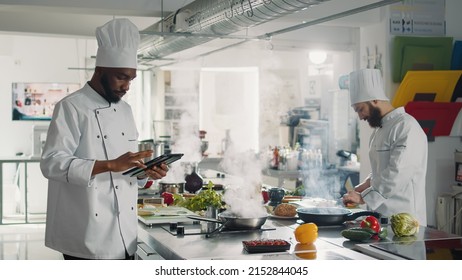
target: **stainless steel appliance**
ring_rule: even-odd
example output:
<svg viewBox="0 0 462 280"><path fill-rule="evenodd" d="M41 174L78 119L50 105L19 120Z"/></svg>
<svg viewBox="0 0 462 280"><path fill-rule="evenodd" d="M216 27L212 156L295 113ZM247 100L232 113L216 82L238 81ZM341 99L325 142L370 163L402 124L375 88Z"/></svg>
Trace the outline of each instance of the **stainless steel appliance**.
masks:
<svg viewBox="0 0 462 280"><path fill-rule="evenodd" d="M456 150L454 154L455 168L455 180L458 184L462 184L462 151L460 151Z"/></svg>
<svg viewBox="0 0 462 280"><path fill-rule="evenodd" d="M436 216L437 228L444 231L448 233L453 233L458 235L462 235L462 151L456 150L454 154L455 174L455 180L456 184L452 186L452 192L443 193L439 195L437 199Z"/></svg>
<svg viewBox="0 0 462 280"><path fill-rule="evenodd" d="M220 234L229 234L250 233L254 232L257 233L265 231L272 231L276 229L276 228L270 226L262 225L260 227L250 228L230 228L221 226L215 220L197 216L196 220L192 223L182 223L172 222L168 225L161 225L162 229L174 236L193 235L205 235L206 238L213 237ZM181 227L181 231L178 231L178 227ZM197 221L199 220L204 222Z"/></svg>
<svg viewBox="0 0 462 280"><path fill-rule="evenodd" d="M436 216L437 228L444 231L448 233L453 233L458 235L462 235L462 187L458 186L453 186L454 191L447 193L443 193L438 196L437 203L437 209Z"/></svg>
<svg viewBox="0 0 462 280"><path fill-rule="evenodd" d="M408 241L386 242L367 244L356 244L353 248L361 252L379 259L391 259L400 260L404 259L413 260L462 260L462 237L456 237L458 238L426 240Z"/></svg>
<svg viewBox="0 0 462 280"><path fill-rule="evenodd" d="M164 143L155 142L153 139L147 139L145 140L139 141L138 146L138 150L140 151L149 150L153 150L153 152L152 156L144 159L145 163L146 162L148 161L164 154Z"/></svg>

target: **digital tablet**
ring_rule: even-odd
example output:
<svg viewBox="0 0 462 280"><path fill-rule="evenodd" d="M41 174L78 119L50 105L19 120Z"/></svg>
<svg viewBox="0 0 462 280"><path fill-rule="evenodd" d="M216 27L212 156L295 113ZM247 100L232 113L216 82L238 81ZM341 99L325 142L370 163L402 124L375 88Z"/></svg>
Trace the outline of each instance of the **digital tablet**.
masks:
<svg viewBox="0 0 462 280"><path fill-rule="evenodd" d="M145 163L148 169L154 166L159 165L162 163L164 163L167 165L172 163L180 159L185 154L178 153L176 154L164 154L149 161ZM131 177L142 175L144 175L144 171L147 169L143 168L136 167L122 173L124 175L128 175Z"/></svg>

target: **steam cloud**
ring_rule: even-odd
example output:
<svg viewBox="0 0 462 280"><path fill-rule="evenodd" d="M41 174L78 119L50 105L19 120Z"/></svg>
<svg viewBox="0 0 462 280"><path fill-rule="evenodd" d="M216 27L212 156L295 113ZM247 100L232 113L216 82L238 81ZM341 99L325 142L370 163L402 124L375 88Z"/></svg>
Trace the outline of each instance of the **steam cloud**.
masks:
<svg viewBox="0 0 462 280"><path fill-rule="evenodd" d="M246 151L240 152L235 145L231 142L224 154L224 158L220 164L223 169L228 175L227 179L228 183L223 199L229 208L228 211L239 217L248 218L259 218L267 215L266 210L263 206L261 191L261 164L253 151Z"/></svg>
<svg viewBox="0 0 462 280"><path fill-rule="evenodd" d="M175 98L174 102L176 107L181 108L180 118L177 125L177 133L174 140L174 144L172 147L172 153L183 153L184 155L181 161L176 162L171 165L166 177L163 178L162 181L172 183L184 182L185 173L187 172L186 165L182 165L181 163L197 163L202 160L201 145L201 141L199 137L199 127L198 129L199 118L197 109L198 105L197 101L193 101L190 99ZM184 79L180 84L186 88L194 88L189 79ZM181 96L181 90L179 90L177 95ZM181 77L176 78L181 80Z"/></svg>
<svg viewBox="0 0 462 280"><path fill-rule="evenodd" d="M260 79L262 79L260 91L260 148L262 152L266 147L287 143L279 143L279 131L274 128L279 126L279 113L300 105L300 100L297 95L299 89L285 88L284 78L293 78L292 72L273 70L283 68L284 61L272 54L272 50L256 45L247 45L245 50L233 49L225 57L222 52L216 55L220 55L219 61L229 58L234 60L229 65L235 65L238 58L246 59L248 63L254 62L260 66ZM260 189L262 181L262 167L266 167L266 163L260 162L253 151L240 151L234 145L230 145L224 155L221 166L228 175L226 179L226 190L224 194L224 200L233 214L244 217L260 217L267 214L263 206ZM179 134L172 151L186 154L181 162L200 162L202 158L200 148L201 142L198 136L198 128L199 118L197 110L198 106L195 102L177 100L178 105L185 109L179 123L178 130ZM320 169L308 168L300 171L307 197L330 199L337 199L336 194L340 188L340 184L336 175L328 175ZM164 181L170 181L183 182L185 170L181 164L174 163ZM214 54L203 59L199 64L214 58ZM292 98L287 99L287 90L293 94ZM190 80L182 83L192 88ZM265 59L257 62L264 52Z"/></svg>

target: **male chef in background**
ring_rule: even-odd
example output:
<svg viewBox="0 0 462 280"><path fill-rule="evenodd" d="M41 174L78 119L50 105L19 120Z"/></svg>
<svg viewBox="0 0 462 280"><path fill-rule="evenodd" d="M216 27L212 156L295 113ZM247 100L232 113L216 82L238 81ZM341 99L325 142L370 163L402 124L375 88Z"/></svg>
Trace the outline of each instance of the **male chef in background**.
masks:
<svg viewBox="0 0 462 280"><path fill-rule="evenodd" d="M137 245L137 207L138 185L144 185L146 178L134 178L122 175L122 171L135 167L146 168L142 159L151 156L153 151L138 151L138 134L130 106L121 99L126 93L132 80L136 77L137 61L137 50L140 39L137 27L127 19L115 19L96 29L96 35L98 46L95 71L90 81L79 90L62 99L55 107L40 164L43 175L49 180L48 193L45 245L63 253L64 259L133 259ZM156 180L166 176L167 168L164 164L146 171L146 175Z"/></svg>
<svg viewBox="0 0 462 280"><path fill-rule="evenodd" d="M343 203L367 204L368 209L378 212L387 217L397 213L406 212L412 215L423 225L427 225L426 212L426 204L425 185L427 162L427 137L416 119L406 113L403 107L394 108L385 94L381 72L376 69L363 69L350 73L350 95L351 105L361 120L367 121L374 130L369 140L369 155L372 171L365 180L343 196Z"/></svg>

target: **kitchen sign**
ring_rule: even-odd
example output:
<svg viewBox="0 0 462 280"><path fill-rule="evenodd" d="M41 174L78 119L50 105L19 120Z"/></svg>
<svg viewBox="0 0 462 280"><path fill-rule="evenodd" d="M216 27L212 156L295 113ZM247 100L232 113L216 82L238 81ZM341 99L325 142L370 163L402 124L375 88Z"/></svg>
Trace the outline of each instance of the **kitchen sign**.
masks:
<svg viewBox="0 0 462 280"><path fill-rule="evenodd" d="M446 32L445 9L445 0L405 0L400 4L394 4L390 6L390 33L393 35L419 35L440 36L444 36Z"/></svg>

